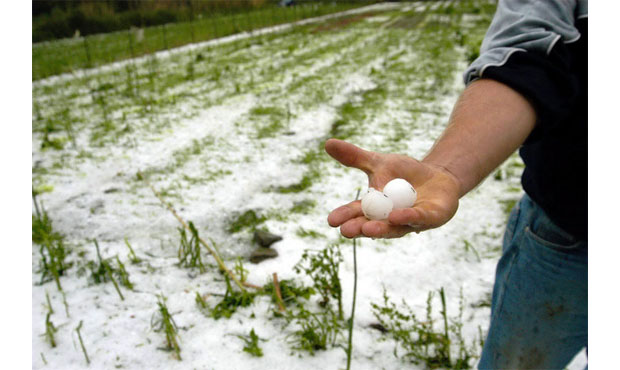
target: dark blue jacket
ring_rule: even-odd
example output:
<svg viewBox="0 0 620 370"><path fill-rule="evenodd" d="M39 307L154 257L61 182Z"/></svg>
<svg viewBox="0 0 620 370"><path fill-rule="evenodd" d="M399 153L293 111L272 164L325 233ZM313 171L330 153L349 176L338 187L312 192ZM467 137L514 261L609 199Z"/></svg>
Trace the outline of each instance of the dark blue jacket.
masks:
<svg viewBox="0 0 620 370"><path fill-rule="evenodd" d="M500 0L494 18L482 44L480 55L465 72L464 77L466 85L479 78L490 78L506 84L525 96L534 106L537 116L536 127L519 150L526 166L522 177L522 182L525 192L542 207L552 220L566 231L581 239L587 238L587 25L587 1L551 0Z"/></svg>

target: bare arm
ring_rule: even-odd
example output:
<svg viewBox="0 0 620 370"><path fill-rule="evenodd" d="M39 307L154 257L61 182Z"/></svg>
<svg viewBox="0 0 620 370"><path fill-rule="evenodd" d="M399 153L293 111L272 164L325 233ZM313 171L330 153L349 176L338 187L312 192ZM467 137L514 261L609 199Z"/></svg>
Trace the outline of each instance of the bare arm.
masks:
<svg viewBox="0 0 620 370"><path fill-rule="evenodd" d="M536 119L535 111L529 102L520 94L504 84L488 79L482 79L471 83L461 96L454 108L448 126L422 162L441 167L455 176L460 184L459 198L471 190L515 151L525 140L534 127Z"/></svg>
<svg viewBox="0 0 620 370"><path fill-rule="evenodd" d="M524 97L504 84L491 80L482 79L471 83L466 89L455 106L448 126L426 157L421 162L403 155L370 152L343 141L331 139L326 142L326 151L342 164L363 170L369 176L369 186L380 189L391 179L401 177L412 183L418 192L418 199L412 208L394 210L386 221L369 221L363 215L359 200L340 207L330 213L328 221L331 226L340 228L342 234L347 237L365 236L374 237L399 237L413 231L420 231L441 226L452 218L458 206L458 199L476 186L523 143L534 127L536 118L534 109Z"/></svg>

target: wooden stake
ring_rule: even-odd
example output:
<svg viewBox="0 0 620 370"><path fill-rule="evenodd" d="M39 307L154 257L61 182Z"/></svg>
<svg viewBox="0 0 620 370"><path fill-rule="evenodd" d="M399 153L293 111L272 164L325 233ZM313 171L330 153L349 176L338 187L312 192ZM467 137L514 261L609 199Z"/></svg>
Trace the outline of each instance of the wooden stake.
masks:
<svg viewBox="0 0 620 370"><path fill-rule="evenodd" d="M277 273L273 272L273 279L274 287L280 312L283 312L287 309L285 309L281 293L280 286L278 280Z"/></svg>

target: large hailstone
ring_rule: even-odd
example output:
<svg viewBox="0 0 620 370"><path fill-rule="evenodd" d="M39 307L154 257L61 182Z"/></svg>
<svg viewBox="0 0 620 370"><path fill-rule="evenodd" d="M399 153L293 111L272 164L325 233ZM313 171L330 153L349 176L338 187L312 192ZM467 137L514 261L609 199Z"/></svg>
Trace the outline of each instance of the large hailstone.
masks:
<svg viewBox="0 0 620 370"><path fill-rule="evenodd" d="M411 184L405 180L401 178L396 178L387 183L384 188L383 192L388 198L392 200L394 209L403 208L408 208L412 207L415 202L417 198L417 194L415 190Z"/></svg>
<svg viewBox="0 0 620 370"><path fill-rule="evenodd" d="M391 199L386 196L383 192L378 191L373 188L369 188L368 192L364 195L361 201L361 204L363 212L366 217L371 220L381 220L386 219L393 208L393 203Z"/></svg>

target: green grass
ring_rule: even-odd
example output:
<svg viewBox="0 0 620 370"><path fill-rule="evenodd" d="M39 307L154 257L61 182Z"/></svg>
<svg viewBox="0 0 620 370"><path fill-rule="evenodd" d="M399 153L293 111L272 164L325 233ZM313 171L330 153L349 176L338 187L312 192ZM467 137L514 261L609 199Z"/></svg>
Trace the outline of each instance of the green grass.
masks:
<svg viewBox="0 0 620 370"><path fill-rule="evenodd" d="M163 176L173 173L190 161L198 157L205 152L209 152L216 146L216 140L210 134L200 139L192 139L189 144L174 151L169 162L166 165L148 168L142 171L146 175L150 177L157 175ZM197 176L193 177L183 174L181 178L191 184L204 183L223 177L231 173L228 169L211 169L203 166L202 172ZM217 143L220 146L225 144Z"/></svg>
<svg viewBox="0 0 620 370"><path fill-rule="evenodd" d="M328 158L323 149L323 143L326 139L321 141L320 145L316 149L312 149L306 152L306 154L299 160L295 161L306 166L304 173L299 181L290 185L273 187L267 190L277 192L283 194L300 193L307 190L320 179L322 173L321 170L321 166ZM304 205L292 209L293 212L300 212L304 210Z"/></svg>
<svg viewBox="0 0 620 370"><path fill-rule="evenodd" d="M314 6L305 6L301 9L273 6L252 10L244 14L219 14L190 22L183 22L144 28L142 40L136 30L130 30L55 41L37 43L32 45L32 78L35 80L58 74L71 72L84 68L90 68L188 44L194 42L203 41L261 28L294 21L304 18L342 11L360 5L331 3Z"/></svg>
<svg viewBox="0 0 620 370"><path fill-rule="evenodd" d="M267 217L258 213L254 210L249 210L244 212L233 217L233 218L229 223L228 229L227 229L229 233L237 233L244 230L248 230L252 231L256 230L256 228L267 220Z"/></svg>
<svg viewBox="0 0 620 370"><path fill-rule="evenodd" d="M296 232L296 235L303 238L310 238L314 239L325 238L326 236L318 231L306 229L302 227L299 227Z"/></svg>
<svg viewBox="0 0 620 370"><path fill-rule="evenodd" d="M296 183L290 185L284 186L280 186L275 189L278 192L283 194L294 193L299 193L304 191L311 187L316 181L319 178L320 174L318 171L311 169L305 173L300 181Z"/></svg>
<svg viewBox="0 0 620 370"><path fill-rule="evenodd" d="M247 336L245 335L237 335L237 337L244 341L245 345L243 351L255 357L263 357L263 352L259 345L259 340L264 341L266 340L261 338L255 333L253 327L250 332Z"/></svg>
<svg viewBox="0 0 620 370"><path fill-rule="evenodd" d="M259 106L253 108L249 113L248 119L257 125L256 138L261 139L275 136L283 129L289 127L290 117L290 112L286 109L273 106Z"/></svg>
<svg viewBox="0 0 620 370"><path fill-rule="evenodd" d="M291 207L290 212L292 213L305 214L309 214L311 210L315 208L316 204L316 201L312 199L304 199L306 200L299 201L294 203L293 207Z"/></svg>
<svg viewBox="0 0 620 370"><path fill-rule="evenodd" d="M196 292L195 293L195 302L198 307L199 311L203 313L207 317L209 312L209 307L206 301L206 298L201 295L200 293Z"/></svg>
<svg viewBox="0 0 620 370"><path fill-rule="evenodd" d="M133 264L138 264L142 262L142 259L137 256L131 245L127 239L126 237L124 240L127 247L129 251L128 258L131 262Z"/></svg>
<svg viewBox="0 0 620 370"><path fill-rule="evenodd" d="M467 254L471 249L471 251L476 257L479 263L480 261L481 263L481 259L479 254L477 250L472 243L467 240L465 240L463 241L464 245L464 249Z"/></svg>

